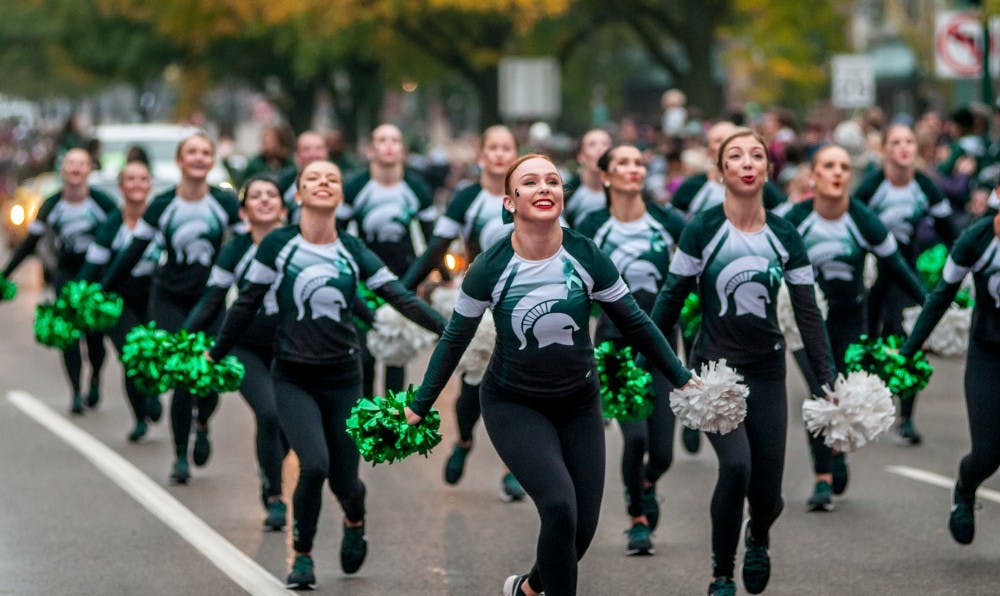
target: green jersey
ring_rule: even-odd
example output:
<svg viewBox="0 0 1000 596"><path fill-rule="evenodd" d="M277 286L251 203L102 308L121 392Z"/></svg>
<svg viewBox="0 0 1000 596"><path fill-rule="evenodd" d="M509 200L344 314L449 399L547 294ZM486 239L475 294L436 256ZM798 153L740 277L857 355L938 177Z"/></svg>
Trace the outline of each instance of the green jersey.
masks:
<svg viewBox="0 0 1000 596"><path fill-rule="evenodd" d="M365 172L346 182L344 189L344 203L337 209L337 218L343 221L355 219L358 223L360 234L368 243L399 243L410 242L409 226L414 217L427 225L438 217L431 191L425 182L414 174L407 172L401 181L391 186L385 186L372 179L370 172Z"/></svg>
<svg viewBox="0 0 1000 596"><path fill-rule="evenodd" d="M694 175L686 179L677 189L671 201L671 205L685 214L690 218L699 213L723 203L725 196L725 187L718 181L708 179L707 174L702 173ZM764 187L763 199L765 208L770 210L785 202L786 198L779 188L771 182L767 182Z"/></svg>
<svg viewBox="0 0 1000 596"><path fill-rule="evenodd" d="M891 232L900 244L909 247L912 243L917 224L927 213L935 218L936 224L943 220L950 222L952 211L950 203L930 178L917 170L913 179L903 186L895 186L886 177L883 169L879 169L863 180L855 192L855 197L868 205ZM951 241L954 236L953 232L944 231L942 235L946 241Z"/></svg>
<svg viewBox="0 0 1000 596"><path fill-rule="evenodd" d="M47 198L40 207L36 217L28 227L29 236L40 237L49 231L53 234L58 257L58 268L64 271L75 272L83 265L88 248L93 241L99 228L109 216L118 210L113 199L97 190L91 189L87 197L81 202L71 202L63 199L61 191Z"/></svg>
<svg viewBox="0 0 1000 596"><path fill-rule="evenodd" d="M131 243L134 229L124 225L121 212L116 210L98 230L93 244L88 249L86 254L87 268L93 267L95 272L108 264ZM137 264L131 269L129 278L123 282L118 291L126 301L136 302L148 300L149 285L159 262L162 252L162 239L158 235L146 248ZM91 275L84 275L89 279Z"/></svg>

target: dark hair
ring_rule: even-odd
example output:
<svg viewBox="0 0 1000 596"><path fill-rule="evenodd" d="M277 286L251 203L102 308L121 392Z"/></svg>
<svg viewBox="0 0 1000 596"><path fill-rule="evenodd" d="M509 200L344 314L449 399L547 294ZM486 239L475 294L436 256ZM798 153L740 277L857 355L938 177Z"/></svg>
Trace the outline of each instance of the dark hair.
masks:
<svg viewBox="0 0 1000 596"><path fill-rule="evenodd" d="M256 174L246 180L241 187L238 193L238 200L241 207L245 204L247 192L251 185L257 182L264 182L269 183L277 189L280 198L282 193L279 183L271 176L264 174Z"/></svg>
<svg viewBox="0 0 1000 596"><path fill-rule="evenodd" d="M118 182L121 183L123 176L124 170L130 165L136 164L141 165L151 174L151 169L149 163L140 159L128 159L121 169L118 174Z"/></svg>
<svg viewBox="0 0 1000 596"><path fill-rule="evenodd" d="M142 147L135 145L128 147L126 154L126 162L138 161L150 166L150 160L146 151Z"/></svg>

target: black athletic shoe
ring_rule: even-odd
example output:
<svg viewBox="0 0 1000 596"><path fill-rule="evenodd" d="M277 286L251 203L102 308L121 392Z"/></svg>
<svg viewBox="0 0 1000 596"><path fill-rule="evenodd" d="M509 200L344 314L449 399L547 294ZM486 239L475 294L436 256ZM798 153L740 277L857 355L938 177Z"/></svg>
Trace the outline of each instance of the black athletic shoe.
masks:
<svg viewBox="0 0 1000 596"><path fill-rule="evenodd" d="M71 414L78 415L82 415L84 412L84 401L82 397L78 394L74 394L71 399L71 406L69 410Z"/></svg>
<svg viewBox="0 0 1000 596"><path fill-rule="evenodd" d="M128 441L133 443L137 442L144 437L147 433L148 428L146 422L143 420L137 422L135 426L128 436Z"/></svg>
<svg viewBox="0 0 1000 596"><path fill-rule="evenodd" d="M311 590L315 589L317 584L315 578L313 561L311 556L298 554L295 557L292 568L286 581L286 587L295 590Z"/></svg>
<svg viewBox="0 0 1000 596"><path fill-rule="evenodd" d="M86 406L89 408L96 408L96 407L100 401L100 390L99 385L91 385L86 399Z"/></svg>
<svg viewBox="0 0 1000 596"><path fill-rule="evenodd" d="M647 519L651 531L657 528L660 515L660 509L654 485L648 489L644 491L642 500L644 513Z"/></svg>
<svg viewBox="0 0 1000 596"><path fill-rule="evenodd" d="M701 434L699 430L682 427L682 444L684 448L688 453L695 454L699 452L701 440Z"/></svg>
<svg viewBox="0 0 1000 596"><path fill-rule="evenodd" d="M744 585L748 593L755 594L763 592L768 584L771 568L770 559L768 550L769 542L768 538L758 541L751 537L749 524L748 522L745 534L745 549L742 573Z"/></svg>
<svg viewBox="0 0 1000 596"><path fill-rule="evenodd" d="M651 540L651 530L648 525L641 523L635 523L626 533L628 537L626 552L627 556L634 556L651 555L655 552Z"/></svg>
<svg viewBox="0 0 1000 596"><path fill-rule="evenodd" d="M456 443L446 463L444 471L444 479L447 484L453 485L458 483L464 472L466 457L472 449L463 447L460 444Z"/></svg>
<svg viewBox="0 0 1000 596"><path fill-rule="evenodd" d="M524 596L525 593L522 587L528 581L528 575L512 575L506 579L502 591L502 596Z"/></svg>
<svg viewBox="0 0 1000 596"><path fill-rule="evenodd" d="M949 529L952 536L955 541L963 545L972 543L975 531L974 517L975 501L974 497L971 498L960 495L956 487L953 491L953 503L949 518Z"/></svg>
<svg viewBox="0 0 1000 596"><path fill-rule="evenodd" d="M832 485L832 491L834 495L842 495L845 491L847 487L849 478L848 468L846 462L846 455L842 453L833 455L831 463L831 470L833 478Z"/></svg>
<svg viewBox="0 0 1000 596"><path fill-rule="evenodd" d="M830 483L823 481L816 482L812 496L807 501L808 510L812 512L827 511L831 511L835 508L832 500Z"/></svg>
<svg viewBox="0 0 1000 596"><path fill-rule="evenodd" d="M211 453L211 445L208 428L201 429L196 429L196 436L192 452L193 462L196 466L204 466L210 457Z"/></svg>
<svg viewBox="0 0 1000 596"><path fill-rule="evenodd" d="M367 552L367 542L365 536L364 525L354 527L350 527L344 524L340 556L342 570L347 574L352 574L359 570L365 559Z"/></svg>
<svg viewBox="0 0 1000 596"><path fill-rule="evenodd" d="M267 516L264 522L264 529L268 531L282 531L287 523L287 507L281 500L274 500L266 504Z"/></svg>
<svg viewBox="0 0 1000 596"><path fill-rule="evenodd" d="M718 577L708 586L708 596L736 596L736 585L732 578L726 577Z"/></svg>
<svg viewBox="0 0 1000 596"><path fill-rule="evenodd" d="M173 465L172 471L169 478L171 483L181 485L186 484L190 478L190 472L188 463L186 458L182 457L177 459Z"/></svg>
<svg viewBox="0 0 1000 596"><path fill-rule="evenodd" d="M147 415L150 421L154 422L158 422L161 418L163 410L159 395L151 395L146 397L146 403Z"/></svg>
<svg viewBox="0 0 1000 596"><path fill-rule="evenodd" d="M501 491L500 495L502 500L506 502L520 501L524 499L526 494L521 484L511 472L507 472L503 477L501 483Z"/></svg>
<svg viewBox="0 0 1000 596"><path fill-rule="evenodd" d="M922 444L922 437L916 429L911 419L903 419L897 428L897 440L900 444L908 446L914 446Z"/></svg>

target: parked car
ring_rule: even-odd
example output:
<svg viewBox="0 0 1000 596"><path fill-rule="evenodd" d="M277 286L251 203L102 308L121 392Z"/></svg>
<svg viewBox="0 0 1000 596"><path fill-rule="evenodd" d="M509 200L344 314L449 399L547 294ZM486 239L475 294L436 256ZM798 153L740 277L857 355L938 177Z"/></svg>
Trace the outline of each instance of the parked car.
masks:
<svg viewBox="0 0 1000 596"><path fill-rule="evenodd" d="M116 124L96 126L92 134L100 143L100 153L101 169L93 171L90 181L91 185L121 200L117 184L117 176L125 162L127 151L133 146L142 148L149 157L153 179L153 194L157 194L178 183L180 179L180 172L174 159L179 142L198 131L195 127L171 124ZM218 160L208 176L209 184L231 189L232 185L228 174L221 161Z"/></svg>

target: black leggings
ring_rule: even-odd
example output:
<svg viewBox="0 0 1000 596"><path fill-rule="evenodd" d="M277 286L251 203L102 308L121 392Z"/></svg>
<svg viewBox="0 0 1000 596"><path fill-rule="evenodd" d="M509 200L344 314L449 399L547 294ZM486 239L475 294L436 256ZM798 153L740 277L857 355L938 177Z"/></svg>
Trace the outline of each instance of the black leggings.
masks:
<svg viewBox="0 0 1000 596"><path fill-rule="evenodd" d="M127 334L133 327L146 323L146 309L143 305L138 307L126 303L117 324L106 333L119 355L121 354ZM137 423L147 419L147 400L149 396L138 389L129 377L125 376L124 381L125 390L131 410Z"/></svg>
<svg viewBox="0 0 1000 596"><path fill-rule="evenodd" d="M891 335L906 336L902 324L902 311L906 308L918 304L905 293L900 285L880 265L878 278L870 293L869 316L869 333L874 337L887 337ZM916 394L912 398L899 400L901 418L908 419L912 417L915 409ZM911 268L915 268L915 259L907 256L907 261ZM901 245L901 251L906 255L912 250Z"/></svg>
<svg viewBox="0 0 1000 596"><path fill-rule="evenodd" d="M461 381L459 394L455 404L457 424L461 441L466 443L472 440L475 426L481 416L480 393L480 384L473 385L466 382L464 375Z"/></svg>
<svg viewBox="0 0 1000 596"><path fill-rule="evenodd" d="M482 416L486 429L500 457L518 479L537 508L541 524L536 550L536 562L530 573L530 584L536 590L544 590L548 596L576 595L578 561L583 557L595 534L601 505L604 480L605 444L602 413L596 384L585 387L562 399L541 399L536 396L514 395L498 391L487 376L481 388Z"/></svg>
<svg viewBox="0 0 1000 596"><path fill-rule="evenodd" d="M255 442L257 459L262 483L262 497L265 502L271 497L279 497L282 493L282 463L288 451L287 443L284 439L279 423L270 368L273 354L271 349L238 345L231 351L245 366L245 375L240 386L240 392L254 413L256 428Z"/></svg>
<svg viewBox="0 0 1000 596"><path fill-rule="evenodd" d="M964 380L965 393L971 439L971 451L961 461L959 467L959 492L966 497L972 497L978 487L1000 467L1000 435L997 431L1000 426L1000 400L996 390L1000 383L1000 346L980 344L974 340L969 344Z"/></svg>
<svg viewBox="0 0 1000 596"><path fill-rule="evenodd" d="M654 411L646 420L634 422L619 422L623 437L623 448L621 471L628 498L627 509L630 516L637 517L644 514L643 499L644 482L655 484L672 464L675 423L675 416L669 404L669 395L673 385L657 370L652 372L652 389L655 396Z"/></svg>
<svg viewBox="0 0 1000 596"><path fill-rule="evenodd" d="M193 408L197 405L197 421L199 425L205 426L218 404L219 395L215 393L196 398L185 388L176 387L173 392L170 410L171 428L175 445L175 453L178 458L187 457L193 414ZM150 316L159 328L173 333L180 328L197 301L183 301L166 293L154 283L151 291L150 306ZM218 319L206 330L206 334L213 334L219 323Z"/></svg>
<svg viewBox="0 0 1000 596"><path fill-rule="evenodd" d="M104 344L104 334L100 332L86 332L83 339L87 346L87 354L91 369L89 384L92 387L99 387L101 370L106 356L106 350ZM82 359L82 354L78 340L62 351L63 362L65 371L74 395L81 395ZM61 272L56 275L55 291L57 296L66 282L72 281L74 276L66 272Z"/></svg>
<svg viewBox="0 0 1000 596"><path fill-rule="evenodd" d="M323 484L326 480L350 523L362 521L365 516L365 486L358 476L359 454L356 446L345 430L347 417L360 396L360 372L356 363L349 367L301 364L275 360L272 369L277 411L281 427L299 460L299 477L293 498L294 533L293 548L297 553L311 552L321 507Z"/></svg>
<svg viewBox="0 0 1000 596"><path fill-rule="evenodd" d="M738 428L725 435L706 433L718 457L719 473L711 503L713 564L715 577L732 577L736 552L739 541L745 500L749 502L750 528L752 535L759 539L765 538L783 508L781 493L787 426L787 400L785 382L784 355L780 354L780 361L760 366L733 367L744 376L744 382L750 389L746 419Z"/></svg>

